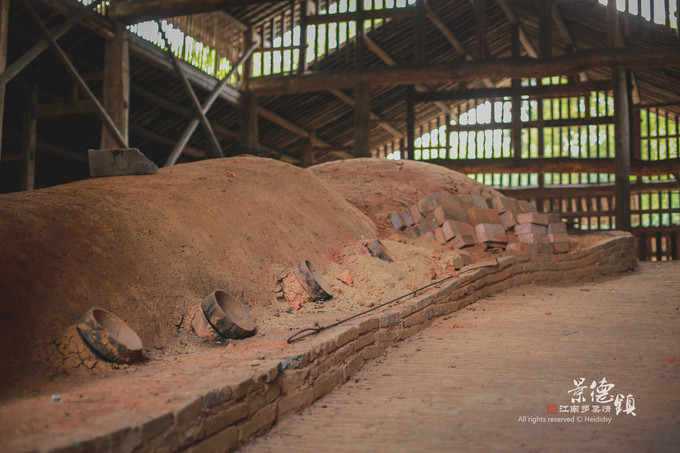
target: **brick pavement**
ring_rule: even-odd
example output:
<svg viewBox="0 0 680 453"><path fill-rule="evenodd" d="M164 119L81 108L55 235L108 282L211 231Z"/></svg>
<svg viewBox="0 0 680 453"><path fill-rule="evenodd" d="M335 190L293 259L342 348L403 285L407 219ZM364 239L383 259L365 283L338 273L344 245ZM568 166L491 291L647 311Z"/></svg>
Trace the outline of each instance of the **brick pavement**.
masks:
<svg viewBox="0 0 680 453"><path fill-rule="evenodd" d="M666 263L641 263L639 270L618 277L571 285L521 286L481 300L469 307L437 321L432 327L388 349L382 357L368 364L348 382L303 411L284 420L264 436L243 447L243 452L304 451L564 451L566 446L575 451L673 451L680 443L680 313L680 262ZM613 385L610 394L634 395L636 416L625 414L603 414L613 419L610 424L576 421L576 416L600 416L591 412L556 415L561 418L574 416L574 422L520 422L520 416L547 416L547 404L571 406L572 380L585 377L585 385L603 378ZM583 395L590 401L590 388Z"/></svg>

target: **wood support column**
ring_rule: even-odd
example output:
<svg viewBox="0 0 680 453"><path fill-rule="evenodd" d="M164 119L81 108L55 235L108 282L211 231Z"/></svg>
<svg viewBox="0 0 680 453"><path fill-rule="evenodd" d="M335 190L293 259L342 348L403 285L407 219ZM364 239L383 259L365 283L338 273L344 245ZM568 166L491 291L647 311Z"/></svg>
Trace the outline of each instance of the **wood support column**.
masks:
<svg viewBox="0 0 680 453"><path fill-rule="evenodd" d="M315 165L315 159L314 148L316 145L316 131L310 131L310 134L303 147L302 154L302 166L305 168Z"/></svg>
<svg viewBox="0 0 680 453"><path fill-rule="evenodd" d="M476 36L477 48L477 59L482 60L488 58L488 46L486 32L486 0L472 0L476 26L476 30L477 38Z"/></svg>
<svg viewBox="0 0 680 453"><path fill-rule="evenodd" d="M239 139L240 143L253 146L259 146L259 134L258 117L256 99L249 91L244 91L244 104L240 119L240 134Z"/></svg>
<svg viewBox="0 0 680 453"><path fill-rule="evenodd" d="M38 101L38 90L37 85L33 85L27 93L27 98L24 106L22 118L23 119L22 134L22 166L20 184L20 189L27 191L33 190L35 186L35 165L37 134L37 123L36 108Z"/></svg>
<svg viewBox="0 0 680 453"><path fill-rule="evenodd" d="M402 154L402 158L410 159L414 159L415 149L415 126L416 122L415 113L415 89L413 85L409 85L407 88L407 93L406 106L407 110L406 115L406 129L407 127L406 148L407 153L405 157Z"/></svg>
<svg viewBox="0 0 680 453"><path fill-rule="evenodd" d="M619 67L612 70L615 82L614 99L615 109L615 207L616 229L627 231L631 230L631 215L630 200L631 190L630 186L631 164L631 108L629 76L625 69Z"/></svg>
<svg viewBox="0 0 680 453"><path fill-rule="evenodd" d="M105 55L102 104L125 140L128 141L129 119L130 82L129 61L129 42L126 28L121 23L116 23L114 37L105 43ZM100 149L118 148L118 142L116 138L105 125L102 125L102 132Z"/></svg>
<svg viewBox="0 0 680 453"><path fill-rule="evenodd" d="M414 20L415 24L414 55L414 63L417 65L426 64L426 26L425 21L427 12L426 9L425 0L416 0Z"/></svg>
<svg viewBox="0 0 680 453"><path fill-rule="evenodd" d="M9 4L10 0L0 0L0 74L5 71L7 63L7 45L9 22ZM0 158L2 153L2 140L3 122L4 110L5 88L3 84L0 88Z"/></svg>
<svg viewBox="0 0 680 453"><path fill-rule="evenodd" d="M298 73L302 74L307 71L307 62L306 58L307 52L307 31L309 8L309 0L303 0L301 4L300 15L300 41L298 65Z"/></svg>
<svg viewBox="0 0 680 453"><path fill-rule="evenodd" d="M553 0L544 0L540 2L539 43L539 52L540 58L550 58L552 55L552 18Z"/></svg>
<svg viewBox="0 0 680 453"><path fill-rule="evenodd" d="M371 125L370 120L370 93L368 85L360 84L355 87L354 92L355 101L354 114L354 157L370 157L370 129Z"/></svg>
<svg viewBox="0 0 680 453"><path fill-rule="evenodd" d="M511 133L511 141L513 150L512 155L515 158L520 158L521 154L521 98L519 92L521 85L521 79L513 78L511 82L512 93L511 100L512 100L511 113L512 126ZM520 30L518 22L511 22L511 39L512 53L513 57L518 57L520 54Z"/></svg>

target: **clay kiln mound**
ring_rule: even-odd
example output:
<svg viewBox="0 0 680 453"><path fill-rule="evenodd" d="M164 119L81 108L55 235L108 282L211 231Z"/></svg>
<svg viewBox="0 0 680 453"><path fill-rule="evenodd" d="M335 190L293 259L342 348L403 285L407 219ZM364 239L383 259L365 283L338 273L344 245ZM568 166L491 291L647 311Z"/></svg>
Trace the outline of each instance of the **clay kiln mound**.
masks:
<svg viewBox="0 0 680 453"><path fill-rule="evenodd" d="M181 165L159 171L155 175L92 179L29 193L8 194L0 197L0 316L3 332L0 339L1 386L6 390L19 380L45 371L47 345L55 340L92 306L100 306L118 315L140 334L146 348L161 348L173 342L186 313L217 287L242 296L254 312L271 301L271 289L281 267L289 267L304 258L314 261L325 272L328 258L345 244L356 242L362 235L375 236L376 230L371 221L311 172L269 159L242 157Z"/></svg>
<svg viewBox="0 0 680 453"><path fill-rule="evenodd" d="M475 181L465 175L438 165L406 160L395 161L383 159L369 159L365 158L330 162L308 168L326 182L351 203L373 220L378 227L382 236L390 236L396 232L388 219L393 212L405 209L432 192L481 195L487 198L501 195L497 191Z"/></svg>

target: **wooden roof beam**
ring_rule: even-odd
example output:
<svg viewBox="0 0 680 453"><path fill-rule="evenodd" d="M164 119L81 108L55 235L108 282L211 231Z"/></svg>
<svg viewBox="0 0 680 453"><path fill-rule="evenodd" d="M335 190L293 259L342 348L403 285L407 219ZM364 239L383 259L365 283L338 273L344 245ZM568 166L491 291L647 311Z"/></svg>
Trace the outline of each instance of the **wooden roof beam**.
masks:
<svg viewBox="0 0 680 453"><path fill-rule="evenodd" d="M371 120L375 120L382 121L377 124L396 138L403 138L404 134L400 131L391 125L379 115L371 111L369 112L369 116ZM347 94L340 90L332 89L328 91L345 103L353 107L355 106L355 101L353 97Z"/></svg>
<svg viewBox="0 0 680 453"><path fill-rule="evenodd" d="M111 18L127 24L132 24L148 20L154 20L172 17L212 12L233 8L253 5L252 0L194 0L190 1L182 0L130 0L111 3L108 15ZM260 3L270 3L279 2L285 0L269 0L257 2Z"/></svg>
<svg viewBox="0 0 680 453"><path fill-rule="evenodd" d="M518 24L519 28L519 38L522 45L525 49L528 55L534 58L538 58L538 53L532 42L529 39L518 17L515 13L513 8L509 4L507 0L496 0L504 11L506 16L511 24Z"/></svg>
<svg viewBox="0 0 680 453"><path fill-rule="evenodd" d="M358 72L315 72L294 76L274 76L251 79L247 85L256 96L279 95L333 89L351 88L360 82L372 86L387 86L410 85L421 83L448 83L478 79L482 77L497 78L547 77L551 76L576 74L592 68L602 68L619 66L627 68L644 68L680 65L680 54L678 45L653 48L602 48L579 52L575 54L544 59L535 59L526 57L464 62L453 64L426 66L402 66L382 68L375 68Z"/></svg>
<svg viewBox="0 0 680 453"><path fill-rule="evenodd" d="M367 36L363 38L365 45L389 66L398 66L397 62L383 49L380 46ZM437 101L435 104L441 111L447 114L454 115L453 109L444 102ZM426 93L431 91L429 88L422 84L417 83L414 87L417 91Z"/></svg>

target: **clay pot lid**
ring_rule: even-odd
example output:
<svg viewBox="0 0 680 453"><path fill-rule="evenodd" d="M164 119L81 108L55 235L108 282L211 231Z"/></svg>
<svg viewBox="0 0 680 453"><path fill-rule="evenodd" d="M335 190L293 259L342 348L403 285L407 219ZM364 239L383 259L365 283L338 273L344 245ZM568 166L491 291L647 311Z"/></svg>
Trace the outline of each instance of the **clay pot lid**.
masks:
<svg viewBox="0 0 680 453"><path fill-rule="evenodd" d="M305 259L299 263L294 269L294 274L302 287L314 301L327 300L332 298L332 289L323 276L310 261Z"/></svg>
<svg viewBox="0 0 680 453"><path fill-rule="evenodd" d="M202 301L201 307L206 318L216 331L223 337L233 339L240 339L245 338L253 334L256 328L255 323L244 304L237 298L228 292L221 290L215 290Z"/></svg>
<svg viewBox="0 0 680 453"><path fill-rule="evenodd" d="M112 362L129 363L137 359L142 352L143 344L138 334L116 315L104 309L97 307L91 307L77 323L76 327L84 342L103 358Z"/></svg>

